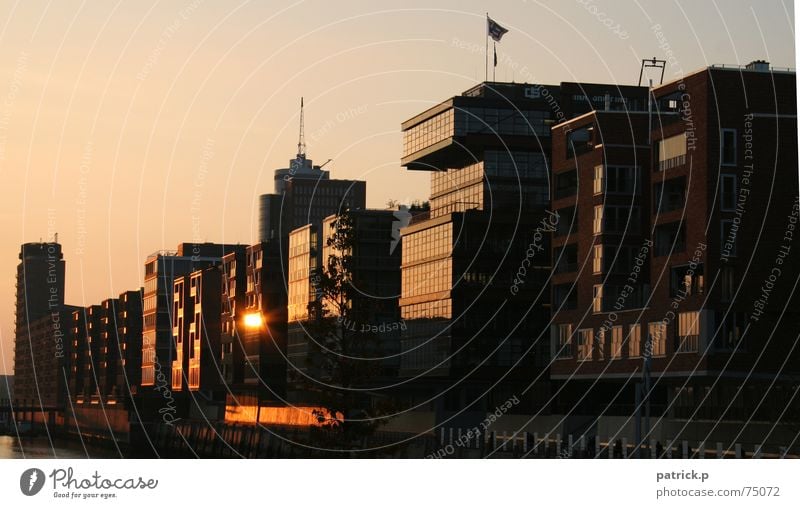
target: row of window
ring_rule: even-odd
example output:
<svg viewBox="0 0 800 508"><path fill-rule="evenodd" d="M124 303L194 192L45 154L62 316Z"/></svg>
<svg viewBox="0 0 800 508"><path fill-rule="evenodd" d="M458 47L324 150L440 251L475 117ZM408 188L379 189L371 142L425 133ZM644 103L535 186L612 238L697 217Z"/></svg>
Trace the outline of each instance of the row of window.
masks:
<svg viewBox="0 0 800 508"><path fill-rule="evenodd" d="M403 238L402 261L404 265L409 264L426 259L448 255L451 253L453 246L453 226L452 221L444 224L404 236Z"/></svg>
<svg viewBox="0 0 800 508"><path fill-rule="evenodd" d="M642 325L638 323L627 325L615 325L608 328L582 328L574 332L571 324L556 325L557 342L555 354L557 358L575 358L580 361L605 360L607 353L611 359L646 357L661 357L666 355L667 324L661 320L647 323L647 334L642 342ZM699 352L700 324L700 311L678 313L678 324L674 347L676 353ZM606 341L610 346L606 349Z"/></svg>

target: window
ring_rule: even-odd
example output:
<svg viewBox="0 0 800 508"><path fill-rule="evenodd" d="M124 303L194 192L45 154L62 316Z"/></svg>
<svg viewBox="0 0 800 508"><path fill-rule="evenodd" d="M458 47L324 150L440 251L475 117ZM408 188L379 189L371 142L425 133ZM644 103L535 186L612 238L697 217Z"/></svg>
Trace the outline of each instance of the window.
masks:
<svg viewBox="0 0 800 508"><path fill-rule="evenodd" d="M559 358L572 358L572 353L571 344L572 328L572 324L557 324L558 342L558 350L557 354Z"/></svg>
<svg viewBox="0 0 800 508"><path fill-rule="evenodd" d="M660 321L658 322L650 322L648 325L648 340L645 349L645 356L649 356L656 357L665 355L666 324Z"/></svg>
<svg viewBox="0 0 800 508"><path fill-rule="evenodd" d="M720 159L721 165L736 165L737 161L736 138L736 129L721 129L720 134Z"/></svg>
<svg viewBox="0 0 800 508"><path fill-rule="evenodd" d="M731 212L735 211L736 205L736 198L737 186L736 175L730 174L722 174L720 181L720 210L726 212Z"/></svg>
<svg viewBox="0 0 800 508"><path fill-rule="evenodd" d="M601 245L593 245L593 273L598 274L602 273L603 267L603 251L604 247Z"/></svg>
<svg viewBox="0 0 800 508"><path fill-rule="evenodd" d="M737 241L738 225L735 225L732 220L721 220L721 242L722 246L721 253L722 257L735 257L737 254Z"/></svg>
<svg viewBox="0 0 800 508"><path fill-rule="evenodd" d="M738 347L738 350L744 350L743 345L739 344L745 325L745 314L741 312L721 311L714 312L714 320L716 328L714 339L714 347L718 350L732 350Z"/></svg>
<svg viewBox="0 0 800 508"><path fill-rule="evenodd" d="M727 265L721 266L720 275L720 284L721 290L720 299L724 302L732 301L736 286L734 281L735 279L735 274L734 267Z"/></svg>
<svg viewBox="0 0 800 508"><path fill-rule="evenodd" d="M601 213L602 231L610 233L623 233L634 234L639 232L640 228L640 210L638 206L605 206Z"/></svg>
<svg viewBox="0 0 800 508"><path fill-rule="evenodd" d="M591 360L592 342L592 337L593 333L592 329L578 329L577 344L577 360L582 361Z"/></svg>
<svg viewBox="0 0 800 508"><path fill-rule="evenodd" d="M671 223L663 224L656 226L654 234L655 238L655 256L664 256L673 253L683 252L685 249L685 227L677 221Z"/></svg>
<svg viewBox="0 0 800 508"><path fill-rule="evenodd" d="M596 313L602 312L603 308L603 285L593 285L593 312Z"/></svg>
<svg viewBox="0 0 800 508"><path fill-rule="evenodd" d="M682 209L685 203L685 176L656 183L654 186L653 201L653 213L662 213Z"/></svg>
<svg viewBox="0 0 800 508"><path fill-rule="evenodd" d="M576 210L576 206L570 206L572 207L567 207L557 210L558 220L556 227L555 236L562 236L577 232L578 230L578 223Z"/></svg>
<svg viewBox="0 0 800 508"><path fill-rule="evenodd" d="M609 194L632 194L637 192L637 175L635 167L627 166L607 166L605 173L606 181L605 192Z"/></svg>
<svg viewBox="0 0 800 508"><path fill-rule="evenodd" d="M686 151L686 132L674 136L663 139L658 142L658 170L661 171L673 168L685 164Z"/></svg>
<svg viewBox="0 0 800 508"><path fill-rule="evenodd" d="M577 294L574 290L574 286L571 282L566 284L558 284L553 286L553 305L556 311L563 310L573 310L577 308Z"/></svg>
<svg viewBox="0 0 800 508"><path fill-rule="evenodd" d="M704 290L704 285L703 264L699 263L693 268L689 265L675 266L670 268L670 296L673 297L680 295L687 296L702 294Z"/></svg>
<svg viewBox="0 0 800 508"><path fill-rule="evenodd" d="M641 342L641 328L640 324L631 324L629 327L628 340L628 356L632 358L638 357L640 356Z"/></svg>
<svg viewBox="0 0 800 508"><path fill-rule="evenodd" d="M577 243L572 244L568 244L563 246L557 255L555 271L557 273L568 273L577 271L578 257Z"/></svg>
<svg viewBox="0 0 800 508"><path fill-rule="evenodd" d="M623 331L623 327L618 325L611 328L611 359L620 358L622 355Z"/></svg>
<svg viewBox="0 0 800 508"><path fill-rule="evenodd" d="M602 269L606 272L612 272L622 274L631 272L636 264L637 258L641 253L646 255L646 252L642 252L639 247L624 245L617 246L615 245L604 246L604 258L605 264ZM640 262L640 266L646 266L647 257L643 257Z"/></svg>
<svg viewBox="0 0 800 508"><path fill-rule="evenodd" d="M700 322L700 312L694 311L692 312L682 312L678 314L678 332L677 343L675 348L676 352L697 352L699 348Z"/></svg>
<svg viewBox="0 0 800 508"><path fill-rule="evenodd" d="M597 359L601 361L605 358L604 352L605 346L605 328L600 328L597 333L595 337L595 343L597 354Z"/></svg>
<svg viewBox="0 0 800 508"><path fill-rule="evenodd" d="M555 198L558 199L575 195L577 192L577 173L574 169L566 172L557 174L555 177L556 190L555 188Z"/></svg>
<svg viewBox="0 0 800 508"><path fill-rule="evenodd" d="M589 151L593 148L592 137L593 126L587 126L570 131L567 135L567 151L566 158L571 158L585 153Z"/></svg>
<svg viewBox="0 0 800 508"><path fill-rule="evenodd" d="M593 231L593 234L597 235L602 233L603 219L603 205L595 205L594 208Z"/></svg>
<svg viewBox="0 0 800 508"><path fill-rule="evenodd" d="M604 166L599 165L594 167L593 191L595 195L602 194L603 192L603 180Z"/></svg>

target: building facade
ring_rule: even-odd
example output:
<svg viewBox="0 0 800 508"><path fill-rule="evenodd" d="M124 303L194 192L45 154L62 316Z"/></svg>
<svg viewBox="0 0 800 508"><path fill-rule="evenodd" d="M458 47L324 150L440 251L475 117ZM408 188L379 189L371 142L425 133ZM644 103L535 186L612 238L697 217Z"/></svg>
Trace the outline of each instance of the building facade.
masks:
<svg viewBox="0 0 800 508"><path fill-rule="evenodd" d="M546 85L483 83L404 122L403 165L409 169L431 171L430 217L415 218L403 232L401 317L408 326L402 336L401 376L411 379L425 378L424 386L412 390L412 400L427 400L431 393L441 392L433 408L441 416L469 410L479 414L504 403L511 395L524 395L520 411L543 411L549 397L548 367L550 346L546 331L550 312L550 240L561 219L550 212L549 162L551 151L551 125L595 109L630 111L646 107L646 90L639 87L573 83Z"/></svg>
<svg viewBox="0 0 800 508"><path fill-rule="evenodd" d="M744 67L712 66L652 89L652 115L589 114L553 127L553 210L561 216L575 218L554 239L553 322L551 329L552 377L559 385L558 408L580 415L640 415L645 409L665 422L704 419L778 421L787 409L795 386L797 358L792 343L798 332L796 293L792 288L799 276L797 258L788 254L798 213L796 81L794 72L775 71L762 61Z"/></svg>

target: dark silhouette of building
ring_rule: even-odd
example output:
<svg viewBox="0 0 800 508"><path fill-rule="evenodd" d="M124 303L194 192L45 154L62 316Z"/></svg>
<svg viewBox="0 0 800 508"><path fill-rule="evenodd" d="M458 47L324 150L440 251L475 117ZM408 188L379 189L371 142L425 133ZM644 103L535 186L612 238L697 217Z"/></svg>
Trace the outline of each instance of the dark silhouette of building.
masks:
<svg viewBox="0 0 800 508"><path fill-rule="evenodd" d="M66 402L68 361L70 354L70 345L66 339L68 334L68 320L66 316L70 309L64 306L64 284L65 266L60 244L53 242L23 243L19 256L20 262L17 267L16 284L15 341L14 366L15 377L14 396L15 406L26 408L37 408L24 415L18 415L22 420L44 422L51 421L57 409L63 409Z"/></svg>
<svg viewBox="0 0 800 508"><path fill-rule="evenodd" d="M503 83L483 83L402 123L404 138L402 164L409 169L431 171L430 217L417 217L402 231L403 243L401 316L407 326L402 335L401 377L422 378L425 382L409 382L410 402L436 399L431 406L440 416L470 410L475 417L504 403L513 393L526 396L518 410L541 410L549 395L547 372L550 342L544 333L549 317L550 238L559 220L549 213L550 194L548 170L552 123L595 109L640 109L646 105L646 88L595 84L532 85Z"/></svg>
<svg viewBox="0 0 800 508"><path fill-rule="evenodd" d="M283 259L280 241L258 243L250 246L246 250L246 271L247 283L244 308L245 322L243 337L244 347L244 383L250 386L257 386L260 393L260 398L273 400L285 397L286 385L287 318L287 292Z"/></svg>
<svg viewBox="0 0 800 508"><path fill-rule="evenodd" d="M366 185L365 181L330 179L330 172L322 169L327 162L321 166L315 166L312 160L307 158L304 137L304 112L301 100L300 129L297 156L289 162L289 167L274 170L274 193L261 195L259 199L259 242L279 240L284 248L288 248L288 237L291 231L308 224L319 225L324 218L345 208L355 209L365 207Z"/></svg>
<svg viewBox="0 0 800 508"><path fill-rule="evenodd" d="M220 266L222 273L221 298L221 361L223 379L226 385L232 389L242 384L244 379L244 361L243 342L245 298L247 287L246 252L244 248L225 255Z"/></svg>

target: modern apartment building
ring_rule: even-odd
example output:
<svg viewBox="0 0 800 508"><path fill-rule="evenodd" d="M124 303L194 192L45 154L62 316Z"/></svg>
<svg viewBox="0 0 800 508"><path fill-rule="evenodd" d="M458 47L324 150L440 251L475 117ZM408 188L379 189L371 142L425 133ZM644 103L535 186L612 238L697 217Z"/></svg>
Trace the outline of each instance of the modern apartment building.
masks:
<svg viewBox="0 0 800 508"><path fill-rule="evenodd" d="M142 363L141 386L146 387L160 386L168 387L172 380L171 368L175 359L174 355L172 319L174 282L176 278L206 267L219 265L223 256L242 246L210 243L181 243L176 251L161 251L148 256L145 265L145 284L143 292L143 314Z"/></svg>
<svg viewBox="0 0 800 508"><path fill-rule="evenodd" d="M174 282L173 305L173 338L175 349L175 356L172 367L172 393L184 391L204 391L210 394L223 388L220 362L222 349L220 333L221 303L221 285L222 273L217 266L211 266L177 278Z"/></svg>
<svg viewBox="0 0 800 508"><path fill-rule="evenodd" d="M644 401L654 415L674 420L780 421L796 387L798 357L794 345L799 329L796 283L800 274L797 256L790 255L798 208L796 79L793 71L771 69L768 63L756 61L746 66L710 66L652 89L651 115L593 112L553 126L553 211L572 220L556 232L552 251L555 268L552 282L553 322L551 329L552 379L559 383L558 410L580 415L633 415Z"/></svg>

